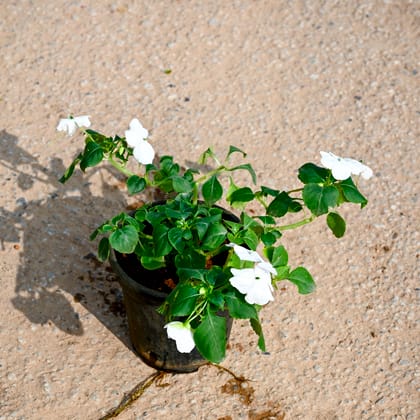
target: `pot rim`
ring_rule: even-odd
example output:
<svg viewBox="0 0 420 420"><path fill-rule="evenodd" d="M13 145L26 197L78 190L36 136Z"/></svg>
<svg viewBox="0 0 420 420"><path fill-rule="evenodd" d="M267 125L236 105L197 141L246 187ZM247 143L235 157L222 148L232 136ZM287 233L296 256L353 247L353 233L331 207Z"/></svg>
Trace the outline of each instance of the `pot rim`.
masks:
<svg viewBox="0 0 420 420"><path fill-rule="evenodd" d="M121 279L128 283L128 286L138 292L143 293L163 301L168 297L169 293L163 292L158 291L145 286L128 275L123 269L118 261L117 257L116 252L112 247L109 258L111 266ZM239 220L238 216L237 216L230 211L218 205L214 205L212 206L222 210L225 215L234 220ZM153 207L158 205L165 204L168 200L162 199L164 200L157 200L151 203ZM128 214L134 215L136 211L135 209ZM150 271L152 276L153 270L148 270L143 268L146 272ZM200 200L199 199L198 203L204 204L204 201ZM139 262L140 266L142 264Z"/></svg>
<svg viewBox="0 0 420 420"><path fill-rule="evenodd" d="M145 286L128 275L123 269L118 261L117 256L114 249L111 249L109 260L111 265L113 269L118 275L122 279L127 283L128 283L129 287L133 289L138 292L146 294L153 297L161 300L165 300L168 295L167 293L158 291ZM152 276L153 271L149 270Z"/></svg>

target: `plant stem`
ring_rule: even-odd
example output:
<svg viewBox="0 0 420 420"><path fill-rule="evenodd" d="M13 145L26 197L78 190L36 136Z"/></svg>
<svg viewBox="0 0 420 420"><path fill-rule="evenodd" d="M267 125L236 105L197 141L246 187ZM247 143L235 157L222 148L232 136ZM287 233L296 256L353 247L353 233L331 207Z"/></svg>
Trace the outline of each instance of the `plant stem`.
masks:
<svg viewBox="0 0 420 420"><path fill-rule="evenodd" d="M226 168L225 166L219 166L219 167L205 174L198 178L195 182L198 184L203 183L206 179L210 179L213 175L217 175L217 174L222 172L227 169Z"/></svg>
<svg viewBox="0 0 420 420"><path fill-rule="evenodd" d="M287 193L288 195L292 193L303 191L303 188L298 188L296 189L287 191Z"/></svg>
<svg viewBox="0 0 420 420"><path fill-rule="evenodd" d="M203 312L207 305L207 300L204 300L199 304L197 308L195 308L193 313L189 316L185 322L187 322L189 323L196 318Z"/></svg>
<svg viewBox="0 0 420 420"><path fill-rule="evenodd" d="M198 201L198 197L199 193L198 188L196 184L195 183L193 188L192 195L192 204L195 205L196 205Z"/></svg>
<svg viewBox="0 0 420 420"><path fill-rule="evenodd" d="M256 194L255 197L260 204L265 208L263 209L267 209L268 207L268 205L260 195Z"/></svg>
<svg viewBox="0 0 420 420"><path fill-rule="evenodd" d="M281 231L285 230L289 230L294 229L309 223L313 221L316 217L315 215L311 215L311 216L300 221L290 224L278 227L277 229Z"/></svg>
<svg viewBox="0 0 420 420"><path fill-rule="evenodd" d="M124 167L116 162L117 161L114 161L112 157L109 157L108 160L113 167L114 167L126 176L129 177L136 175L135 174Z"/></svg>

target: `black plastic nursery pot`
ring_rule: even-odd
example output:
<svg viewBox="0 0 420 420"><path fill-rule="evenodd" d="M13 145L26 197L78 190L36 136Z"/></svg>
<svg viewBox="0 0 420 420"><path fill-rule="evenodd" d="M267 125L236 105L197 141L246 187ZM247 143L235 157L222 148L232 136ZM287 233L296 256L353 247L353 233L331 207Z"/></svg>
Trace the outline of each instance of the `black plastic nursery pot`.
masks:
<svg viewBox="0 0 420 420"><path fill-rule="evenodd" d="M203 358L195 347L190 353L181 353L177 350L175 340L169 339L165 327L166 321L163 315L156 312L170 292L155 290L147 285L161 283L162 274L159 270L151 271L144 269L134 254L124 255L117 252L111 252L110 261L112 268L117 275L122 288L128 323L130 339L136 352L146 364L156 369L170 372L185 373L194 372L208 361ZM232 324L232 319L226 313L227 337L229 337ZM232 214L227 212L224 216L229 220L239 220Z"/></svg>
<svg viewBox="0 0 420 420"><path fill-rule="evenodd" d="M181 353L177 350L175 341L167 337L167 333L164 327L166 323L164 316L158 313L157 309L165 300L168 294L160 291L154 290L141 284L141 278L133 279L123 268L124 262L120 261L128 257L116 252L111 255L110 261L112 268L119 278L119 282L122 288L128 323L130 339L135 350L142 360L148 365L156 369L170 372L187 373L195 371L207 362L195 348L189 353ZM137 268L145 276L156 276L157 272ZM227 317L227 337L230 332L232 321L231 317Z"/></svg>

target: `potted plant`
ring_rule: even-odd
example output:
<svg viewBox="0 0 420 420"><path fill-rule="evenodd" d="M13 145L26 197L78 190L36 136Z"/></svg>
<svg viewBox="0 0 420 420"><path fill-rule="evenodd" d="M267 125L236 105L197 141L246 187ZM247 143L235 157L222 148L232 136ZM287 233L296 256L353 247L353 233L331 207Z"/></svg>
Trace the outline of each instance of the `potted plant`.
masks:
<svg viewBox="0 0 420 420"><path fill-rule="evenodd" d="M124 136L107 136L91 129L89 116L61 119L57 129L71 135L82 126L85 139L84 150L77 155L60 180L63 184L70 178L78 165L82 171L106 161L125 175L128 195L137 194L149 189L158 189L166 195L166 200L148 203L131 212L123 212L106 221L94 230L90 239L101 237L98 246L98 258L103 261L109 260L119 277L123 290L131 337L134 347L145 362L159 369L174 371L191 371L207 361L218 363L224 360L231 319L249 319L251 327L257 335L259 349L265 350L264 337L259 318L260 309L273 300L277 282L288 280L296 285L299 293L306 294L315 290L315 282L305 267L289 267L287 250L281 242L284 230L299 228L325 214L328 227L337 238L344 236L346 223L335 209L345 203L356 203L363 208L367 203L352 177L369 179L373 175L370 168L358 161L321 151L321 166L309 162L299 168L297 176L302 185L290 191L258 185L253 166L249 163L231 164L233 154L246 159L245 151L231 145L222 161L209 147L201 156L198 163L204 165L212 160L213 167L205 171L194 168L183 168L168 154L156 159L154 149L148 140L148 132L136 118L132 120ZM239 186L235 180L236 171L247 171L253 186ZM139 173L128 170L127 163L132 157L139 162ZM278 222L289 213L297 220L284 224ZM254 211L257 204L260 212Z"/></svg>

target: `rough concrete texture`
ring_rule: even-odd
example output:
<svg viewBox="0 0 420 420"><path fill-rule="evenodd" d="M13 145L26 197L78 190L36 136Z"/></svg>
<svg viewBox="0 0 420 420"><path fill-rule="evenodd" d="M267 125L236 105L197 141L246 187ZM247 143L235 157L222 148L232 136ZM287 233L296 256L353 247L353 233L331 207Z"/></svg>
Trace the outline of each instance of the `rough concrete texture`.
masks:
<svg viewBox="0 0 420 420"><path fill-rule="evenodd" d="M130 349L119 287L108 267L95 263L95 244L88 241L89 232L104 220L127 206L127 197L112 173L104 170L79 174L64 186L56 181L81 146L81 137L70 139L54 131L60 116L90 114L94 128L110 134L123 133L132 117L138 117L151 133L150 140L159 154L172 154L183 164L193 161L210 145L223 154L230 143L246 150L263 185L285 189L294 187L296 170L303 162L319 160L319 149L362 160L374 169L375 176L359 186L371 202L362 212L354 205L342 211L349 224L345 237L336 241L321 219L301 230L284 235L292 265L306 264L319 284L316 293L301 297L291 284L276 292L276 299L261 311L269 353L258 352L255 337L246 323L235 322L224 366L250 379L247 397L231 384L231 376L207 365L194 374L167 376L149 388L119 419L270 419L412 419L419 419L419 303L418 228L419 52L420 4L416 1L306 1L264 0L257 1L69 0L7 0L0 4L0 58L1 62L0 121L0 282L0 419L98 419L118 403L125 394L155 371L142 363Z"/></svg>

